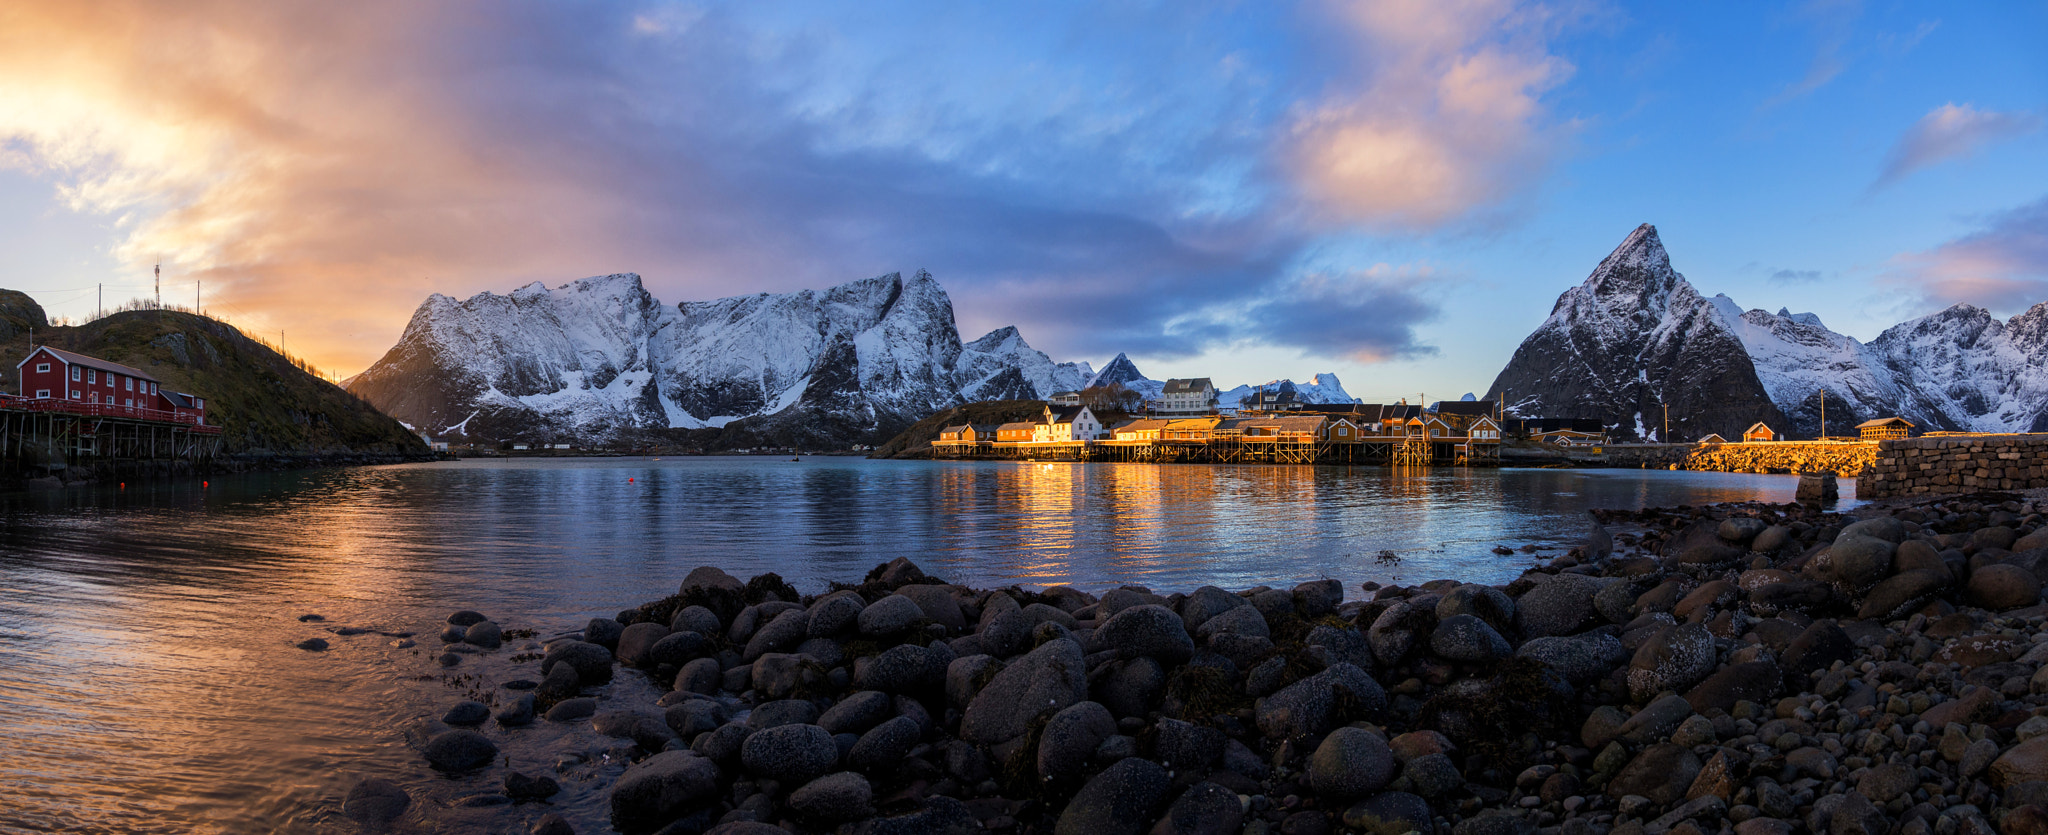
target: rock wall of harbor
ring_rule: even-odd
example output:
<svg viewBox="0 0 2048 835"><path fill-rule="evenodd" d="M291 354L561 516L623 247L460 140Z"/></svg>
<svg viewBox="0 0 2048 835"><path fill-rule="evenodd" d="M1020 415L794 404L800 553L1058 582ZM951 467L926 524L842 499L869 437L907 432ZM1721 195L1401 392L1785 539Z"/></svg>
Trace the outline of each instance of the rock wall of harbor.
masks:
<svg viewBox="0 0 2048 835"><path fill-rule="evenodd" d="M1878 446L1874 463L1858 482L1857 493L1860 498L1963 493L1984 490L2011 490L2048 487L2048 435L2012 435L1900 439L1883 441Z"/></svg>
<svg viewBox="0 0 2048 835"><path fill-rule="evenodd" d="M1618 445L1606 447L1607 466L1626 468L1669 468L1698 471L1762 473L1802 473L1833 472L1843 477L1860 477L1877 457L1877 444L1849 442L1769 442L1698 445Z"/></svg>

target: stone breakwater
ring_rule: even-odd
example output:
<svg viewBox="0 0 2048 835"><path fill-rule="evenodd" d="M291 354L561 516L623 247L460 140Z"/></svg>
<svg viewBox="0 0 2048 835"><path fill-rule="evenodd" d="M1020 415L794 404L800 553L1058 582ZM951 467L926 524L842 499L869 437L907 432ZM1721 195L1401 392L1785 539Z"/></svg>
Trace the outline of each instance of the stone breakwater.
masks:
<svg viewBox="0 0 2048 835"><path fill-rule="evenodd" d="M512 645L498 624L473 611L449 617L440 664L470 670L506 652L517 680L472 682L477 694L408 732L423 764L481 793L453 805L514 809L512 825L538 834L574 831L557 809L603 809L583 828L638 833L1324 833L1328 832L1585 835L2048 832L2048 605L2048 532L2041 505L2005 495L1978 495L1850 517L1782 504L1596 513L1584 545L1499 587L1439 580L1415 586L1364 585L1352 601L1335 580L1241 590L975 589L943 583L903 558L878 567L859 584L804 597L770 573L744 583L713 567L691 571L677 592L546 642ZM547 727L576 739L609 739L617 767L592 772L567 756L551 775L511 771L499 751ZM349 789L340 810L368 827L421 828L424 811L396 781L367 777Z"/></svg>
<svg viewBox="0 0 2048 835"><path fill-rule="evenodd" d="M1768 442L1695 445L1673 445L1613 446L1606 448L1607 466L1630 468L1671 468L1693 471L1745 473L1784 473L1788 474L1832 472L1847 478L1859 478L1878 457L1878 444L1855 442Z"/></svg>
<svg viewBox="0 0 2048 835"><path fill-rule="evenodd" d="M1858 483L1858 496L1864 498L1956 493L1977 490L2015 490L2048 487L2048 435L1898 439L1880 442L1876 460L1867 475Z"/></svg>

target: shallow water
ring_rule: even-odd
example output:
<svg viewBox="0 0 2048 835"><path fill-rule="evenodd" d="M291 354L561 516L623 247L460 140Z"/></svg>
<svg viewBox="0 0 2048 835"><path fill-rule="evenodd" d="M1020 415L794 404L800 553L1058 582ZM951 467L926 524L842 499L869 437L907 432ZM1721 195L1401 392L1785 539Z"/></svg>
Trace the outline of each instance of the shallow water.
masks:
<svg viewBox="0 0 2048 835"><path fill-rule="evenodd" d="M512 661L523 640L445 671L433 663L441 621L455 608L479 608L510 629L536 629L541 639L671 592L690 567L713 563L742 578L773 570L807 593L902 555L947 580L977 585L1072 585L1094 592L1127 582L1176 591L1210 583L1232 589L1334 576L1356 595L1360 581L1509 580L1534 558L1491 554L1495 544L1571 547L1588 528L1584 510L1792 498L1795 477L1654 471L1432 470L1410 475L1377 468L1171 465L876 462L853 459L686 458L478 461L167 481L0 496L0 831L236 832L263 831L355 832L337 808L354 775L386 775L413 790L416 802L394 831L513 831L548 809L566 814L582 833L607 831L602 783L624 767L586 724L489 731L516 770L554 775L566 788L550 805L469 809L447 804L498 787L505 767L451 781L429 774L401 731L471 693L491 697L508 677L538 678L537 664ZM417 648L395 648L389 634L331 635L335 626L416 633ZM292 646L307 637L326 637L334 648L319 654ZM629 672L614 690L655 690ZM557 769L565 753L588 757Z"/></svg>

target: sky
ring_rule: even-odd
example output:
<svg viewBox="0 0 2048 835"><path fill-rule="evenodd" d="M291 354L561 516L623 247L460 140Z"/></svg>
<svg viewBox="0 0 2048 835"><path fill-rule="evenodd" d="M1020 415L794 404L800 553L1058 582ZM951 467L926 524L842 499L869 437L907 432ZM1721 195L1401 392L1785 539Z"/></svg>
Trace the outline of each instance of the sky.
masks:
<svg viewBox="0 0 2048 835"><path fill-rule="evenodd" d="M1555 301L1640 223L1656 224L1677 268L1704 294L1726 293L1743 306L1817 313L1831 328L1868 341L1893 324L1962 302L2013 316L2048 295L2048 4L1823 2L1783 5L1430 0L1266 2L895 3L673 2L85 0L0 5L0 282L72 320L152 292L152 266L162 264L165 303L195 304L342 376L356 373L389 350L422 300L635 271L664 303L817 287L926 268L949 290L964 340L1008 324L1055 359L1103 363L1125 351L1149 377L1209 376L1223 386L1332 371L1367 401L1481 393Z"/></svg>

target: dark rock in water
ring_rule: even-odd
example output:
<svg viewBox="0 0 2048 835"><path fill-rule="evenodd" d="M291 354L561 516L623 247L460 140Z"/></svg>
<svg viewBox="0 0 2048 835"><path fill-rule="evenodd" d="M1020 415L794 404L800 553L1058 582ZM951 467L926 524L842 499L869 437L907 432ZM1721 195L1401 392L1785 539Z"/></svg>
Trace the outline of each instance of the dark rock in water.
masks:
<svg viewBox="0 0 2048 835"><path fill-rule="evenodd" d="M1511 651L1507 641L1487 622L1473 615L1459 613L1439 622L1431 638L1431 650L1439 656L1453 661L1474 662L1494 661L1508 656Z"/></svg>
<svg viewBox="0 0 2048 835"><path fill-rule="evenodd" d="M842 771L820 777L805 784L792 793L789 798L789 806L799 813L811 818L832 821L848 821L872 815L872 787L866 777L854 772Z"/></svg>
<svg viewBox="0 0 2048 835"><path fill-rule="evenodd" d="M809 692L821 686L825 679L825 671L804 657L785 653L768 653L759 657L752 665L751 682L759 697L778 700L790 698L800 691Z"/></svg>
<svg viewBox="0 0 2048 835"><path fill-rule="evenodd" d="M1616 800L1628 795L1644 796L1662 807L1681 801L1703 766L1692 750L1666 742L1648 747L1619 772L1608 784L1607 794Z"/></svg>
<svg viewBox="0 0 2048 835"><path fill-rule="evenodd" d="M1347 726L1330 733L1310 757L1307 768L1310 781L1318 793L1340 799L1358 798L1380 790L1392 779L1394 762L1390 748L1380 736L1362 729Z"/></svg>
<svg viewBox="0 0 2048 835"><path fill-rule="evenodd" d="M1204 621L1202 625L1194 630L1196 637L1212 641L1215 635L1229 634L1266 638L1271 636L1270 628L1264 617L1253 607L1246 606L1233 609L1216 615Z"/></svg>
<svg viewBox="0 0 2048 835"><path fill-rule="evenodd" d="M1102 703L1085 701L1070 706L1053 715L1045 726L1040 738L1036 762L1037 774L1041 782L1049 783L1072 779L1079 775L1101 743L1117 732L1116 720Z"/></svg>
<svg viewBox="0 0 2048 835"><path fill-rule="evenodd" d="M366 826L381 826L403 815L412 802L409 794L394 782L380 778L368 777L359 780L350 787L344 798L341 809L344 816Z"/></svg>
<svg viewBox="0 0 2048 835"><path fill-rule="evenodd" d="M616 651L617 660L621 663L633 666L646 666L649 662L648 654L655 643L670 634L668 627L662 624L647 622L638 622L626 626L621 633Z"/></svg>
<svg viewBox="0 0 2048 835"><path fill-rule="evenodd" d="M295 646L301 650L310 651L326 651L329 647L329 642L321 638L312 638L298 642Z"/></svg>
<svg viewBox="0 0 2048 835"><path fill-rule="evenodd" d="M744 660L750 662L769 652L791 652L807 637L807 626L804 612L800 609L790 609L783 611L753 633L747 642L742 656Z"/></svg>
<svg viewBox="0 0 2048 835"><path fill-rule="evenodd" d="M675 690L710 695L716 695L721 688L722 671L716 658L700 658L685 663L677 674L673 684Z"/></svg>
<svg viewBox="0 0 2048 835"><path fill-rule="evenodd" d="M1256 708L1256 723L1264 734L1275 739L1314 736L1326 731L1334 724L1341 701L1362 712L1375 713L1386 708L1387 698L1380 685L1356 666L1346 663L1339 663L1289 686L1259 702Z"/></svg>
<svg viewBox="0 0 2048 835"><path fill-rule="evenodd" d="M491 741L476 731L464 729L451 729L433 736L424 747L423 754L433 768L443 771L462 771L487 765L496 758L497 748Z"/></svg>
<svg viewBox="0 0 2048 835"><path fill-rule="evenodd" d="M539 686L539 682L528 679L513 679L501 683L501 687L509 690L520 691L529 691L533 690Z"/></svg>
<svg viewBox="0 0 2048 835"><path fill-rule="evenodd" d="M1862 520L1843 527L1836 537L1836 541L1848 536L1865 536L1879 539L1896 544L1904 541L1906 534L1904 523L1898 518L1887 515Z"/></svg>
<svg viewBox="0 0 2048 835"><path fill-rule="evenodd" d="M488 620L487 616L472 610L460 610L450 615L446 622L451 625L465 628L474 624Z"/></svg>
<svg viewBox="0 0 2048 835"><path fill-rule="evenodd" d="M1164 606L1142 605L1124 609L1097 628L1092 642L1104 650L1113 649L1123 658L1150 657L1167 664L1183 663L1193 656L1194 643L1180 617Z"/></svg>
<svg viewBox="0 0 2048 835"><path fill-rule="evenodd" d="M694 740L697 735L715 730L730 718L723 705L708 699L691 699L682 703L668 707L663 716L664 723L681 739Z"/></svg>
<svg viewBox="0 0 2048 835"><path fill-rule="evenodd" d="M1435 624L1434 612L1406 601L1398 601L1391 604L1376 617L1366 631L1365 637L1372 652L1378 662L1389 665L1396 664L1406 658L1419 642L1427 638Z"/></svg>
<svg viewBox="0 0 2048 835"><path fill-rule="evenodd" d="M1597 614L1593 607L1593 599L1601 589L1600 583L1592 578L1576 574L1560 573L1541 581L1515 601L1515 622L1520 631L1528 637L1537 637L1573 634Z"/></svg>
<svg viewBox="0 0 2048 835"><path fill-rule="evenodd" d="M757 730L791 724L813 724L819 719L819 713L815 705L805 700L779 700L758 705L751 712L746 721L748 726Z"/></svg>
<svg viewBox="0 0 2048 835"><path fill-rule="evenodd" d="M465 630L464 641L469 644L486 649L496 649L502 645L502 630L496 623L488 620L479 622L470 626Z"/></svg>
<svg viewBox="0 0 2048 835"><path fill-rule="evenodd" d="M496 718L501 725L508 727L517 727L531 724L534 720L536 712L536 695L530 692L520 694L497 712Z"/></svg>
<svg viewBox="0 0 2048 835"><path fill-rule="evenodd" d="M1213 782L1203 781L1189 787L1168 809L1165 815L1152 830L1152 835L1237 835L1243 828L1243 806L1234 792Z"/></svg>
<svg viewBox="0 0 2048 835"><path fill-rule="evenodd" d="M1721 522L1716 531L1721 539L1737 545L1748 545L1769 526L1764 520L1753 517L1732 517Z"/></svg>
<svg viewBox="0 0 2048 835"><path fill-rule="evenodd" d="M902 716L896 716L877 725L863 734L846 756L847 767L870 774L879 774L898 765L918 743L921 731L916 720Z"/></svg>
<svg viewBox="0 0 2048 835"><path fill-rule="evenodd" d="M566 699L574 698L580 691L581 687L580 677L572 665L564 663L557 665L547 673L544 679L534 692L539 706L551 706Z"/></svg>
<svg viewBox="0 0 2048 835"><path fill-rule="evenodd" d="M452 667L461 663L462 659L462 655L452 652L445 652L436 658L438 664L443 667Z"/></svg>
<svg viewBox="0 0 2048 835"><path fill-rule="evenodd" d="M665 750L676 737L663 716L630 708L605 710L597 713L592 717L592 728L598 733L611 737L631 740L643 750L653 752Z"/></svg>
<svg viewBox="0 0 2048 835"><path fill-rule="evenodd" d="M707 734L702 734L692 742L691 750L719 763L730 765L738 759L741 747L745 739L753 733L754 729L743 723L734 722L726 724Z"/></svg>
<svg viewBox="0 0 2048 835"><path fill-rule="evenodd" d="M896 593L913 601L919 607L924 620L944 626L951 631L964 628L966 624L959 602L945 586L926 584L914 584L900 587Z"/></svg>
<svg viewBox="0 0 2048 835"><path fill-rule="evenodd" d="M552 707L546 714L547 720L553 722L573 722L592 717L596 713L597 705L596 699L587 697L579 697L565 700Z"/></svg>
<svg viewBox="0 0 2048 835"><path fill-rule="evenodd" d="M1632 657L1627 678L1631 696L1642 702L1665 690L1686 691L1713 671L1716 661L1716 649L1713 636L1704 625L1694 623L1664 627L1651 636Z"/></svg>
<svg viewBox="0 0 2048 835"><path fill-rule="evenodd" d="M559 793L560 787L556 780L546 776L532 777L516 771L507 775L504 780L505 794L516 802L545 799Z"/></svg>
<svg viewBox="0 0 2048 835"><path fill-rule="evenodd" d="M1136 835L1145 831L1154 818L1154 811L1164 800L1171 783L1166 770L1157 764L1133 757L1121 760L1095 776L1073 798L1059 817L1055 830L1056 835Z"/></svg>
<svg viewBox="0 0 2048 835"><path fill-rule="evenodd" d="M592 618L583 630L583 641L604 647L609 651L616 651L626 626L611 618Z"/></svg>
<svg viewBox="0 0 2048 835"><path fill-rule="evenodd" d="M1209 619L1226 611L1251 605L1243 598L1213 586L1203 586L1190 593L1182 605L1181 614L1189 630L1197 630Z"/></svg>
<svg viewBox="0 0 2048 835"><path fill-rule="evenodd" d="M997 744L1023 735L1034 717L1045 711L1057 711L1088 698L1087 681L1080 647L1071 641L1051 641L1020 657L1001 670L975 697L964 712L959 731L962 738L981 744Z"/></svg>
<svg viewBox="0 0 2048 835"><path fill-rule="evenodd" d="M804 783L828 773L838 761L838 747L831 735L818 726L793 724L758 730L746 738L741 747L740 758L748 772L792 785Z"/></svg>
<svg viewBox="0 0 2048 835"><path fill-rule="evenodd" d="M680 587L679 592L686 595L694 591L709 590L727 591L736 594L744 593L746 587L744 583L720 568L709 566L702 566L692 570L685 578Z"/></svg>
<svg viewBox="0 0 2048 835"><path fill-rule="evenodd" d="M1299 584L1291 591L1296 613L1303 618L1312 619L1333 615L1343 602L1343 588L1339 581L1328 578Z"/></svg>
<svg viewBox="0 0 2048 835"><path fill-rule="evenodd" d="M676 632L687 631L697 632L701 635L710 636L721 634L724 630L724 624L716 613L710 609L700 605L692 605L679 610L669 624L671 630Z"/></svg>
<svg viewBox="0 0 2048 835"><path fill-rule="evenodd" d="M720 769L711 760L688 751L666 751L654 755L628 768L613 786L610 797L611 824L622 833L652 832L676 819L692 807L717 798L719 790Z"/></svg>
<svg viewBox="0 0 2048 835"><path fill-rule="evenodd" d="M1511 629L1514 623L1515 601L1497 588L1481 584L1465 584L1451 590L1436 604L1435 613L1440 622L1459 615L1474 616L1484 621L1498 632Z"/></svg>
<svg viewBox="0 0 2048 835"><path fill-rule="evenodd" d="M893 647L872 658L855 676L857 687L891 693L920 693L943 690L947 667L953 659L942 654L943 644L935 644L930 648L907 644Z"/></svg>
<svg viewBox="0 0 2048 835"><path fill-rule="evenodd" d="M490 718L490 709L480 701L466 700L456 704L444 713L440 721L452 726L476 726L482 724Z"/></svg>
<svg viewBox="0 0 2048 835"><path fill-rule="evenodd" d="M298 617L298 622L321 622L327 620L324 616L316 614L303 614Z"/></svg>
<svg viewBox="0 0 2048 835"><path fill-rule="evenodd" d="M544 676L558 664L566 664L574 669L580 682L586 686L602 684L611 681L613 673L613 661L611 653L601 646L581 641L563 641L550 646L544 655L541 668Z"/></svg>

